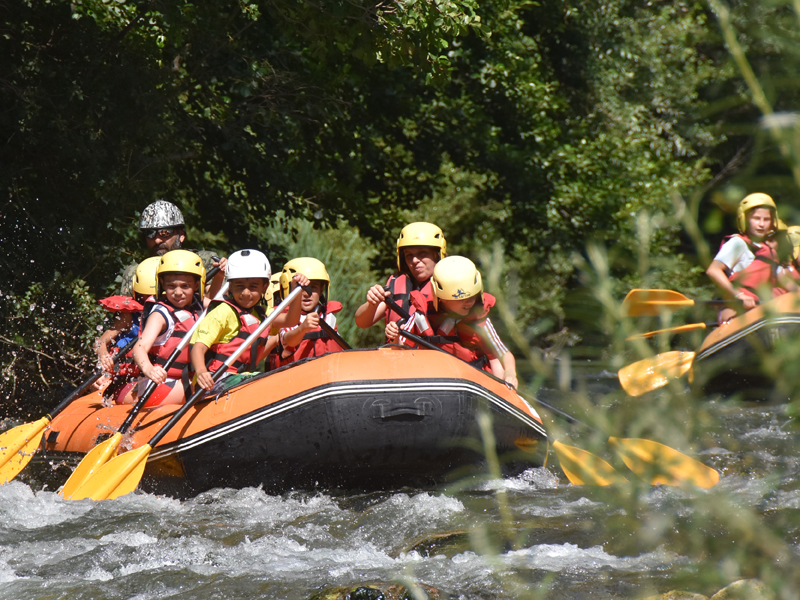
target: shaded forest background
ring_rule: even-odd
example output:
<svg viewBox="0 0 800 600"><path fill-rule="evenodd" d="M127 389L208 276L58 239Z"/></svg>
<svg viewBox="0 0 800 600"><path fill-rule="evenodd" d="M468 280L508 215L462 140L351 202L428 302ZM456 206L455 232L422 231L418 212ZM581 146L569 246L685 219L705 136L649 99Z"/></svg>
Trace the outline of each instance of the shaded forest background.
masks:
<svg viewBox="0 0 800 600"><path fill-rule="evenodd" d="M671 288L706 298L712 293L701 274L722 235L733 230L732 209L748 191L766 191L776 198L785 221L799 224L795 174L785 163L795 153L798 19L790 3L762 6L614 0L361 2L345 0L198 3L126 0L0 2L0 188L5 193L0 212L0 305L3 415L18 415L17 399L45 393L54 397L93 363L89 346L107 318L95 300L116 291L116 275L129 263L145 258L136 220L145 205L160 197L180 205L188 224L188 246L228 253L247 246L264 249L277 269L292 256L313 255L327 262L334 278L333 292L352 312L370 283L383 281L394 265L396 233L409 220L430 220L444 228L450 252L485 260L487 251L502 258L496 291L504 293L525 341L545 349L588 340L598 344L598 310L580 275L588 243L607 248L616 294L635 286ZM363 332L346 325L341 330L353 344L378 343L381 328ZM732 32L763 90L755 90L727 35Z"/></svg>

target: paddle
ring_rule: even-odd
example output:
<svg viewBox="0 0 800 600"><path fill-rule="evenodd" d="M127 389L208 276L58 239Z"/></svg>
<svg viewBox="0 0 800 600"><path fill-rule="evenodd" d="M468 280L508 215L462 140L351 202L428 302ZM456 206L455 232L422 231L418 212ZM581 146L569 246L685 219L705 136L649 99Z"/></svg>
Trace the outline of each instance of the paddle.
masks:
<svg viewBox="0 0 800 600"><path fill-rule="evenodd" d="M670 351L631 364L619 370L618 377L622 388L631 396L636 397L664 386L672 379L676 379L684 375L691 368L696 352L684 351Z"/></svg>
<svg viewBox="0 0 800 600"><path fill-rule="evenodd" d="M559 459L559 463L568 480L575 485L581 485L585 484L603 486L628 481L607 462L598 456L574 446L566 445L556 440L551 444Z"/></svg>
<svg viewBox="0 0 800 600"><path fill-rule="evenodd" d="M116 454L118 448L123 438L144 406L158 386L151 379L142 395L135 404L117 431L110 437L97 445L87 453L72 473L59 492L65 498L70 498L81 485ZM165 371L169 369L189 342L206 314L208 310L204 310L167 360L163 367ZM223 295L227 288L227 283L218 291L218 296ZM214 267L208 273L213 276L218 267Z"/></svg>
<svg viewBox="0 0 800 600"><path fill-rule="evenodd" d="M131 492L136 489L143 475L147 460L152 450L157 444L198 400L206 396L207 391L201 387L191 398L176 411L165 425L144 445L115 457L98 470L71 495L71 499L78 500L88 498L95 500L112 499ZM287 297L225 361L221 367L212 375L214 382L218 381L243 352L258 338L296 297L303 289L298 285Z"/></svg>
<svg viewBox="0 0 800 600"><path fill-rule="evenodd" d="M655 471L656 475L649 480L653 484L679 485L685 481L690 481L699 487L710 488L719 481L719 472L665 445L645 439L609 437L609 441L627 466L639 476ZM588 480L595 485L604 485L623 480L606 461L584 450L555 441L552 445L561 463L562 458L567 467L562 466L566 476L574 484L581 484ZM534 397L533 400L544 408L561 416L569 422L579 424L589 429L594 429L572 416ZM428 348L448 353L423 338L406 330L402 330L400 335ZM406 319L410 318L407 312L387 297L386 302L393 310ZM507 385L505 381L501 380L490 373L485 374Z"/></svg>
<svg viewBox="0 0 800 600"><path fill-rule="evenodd" d="M319 325L322 330L344 350L348 350L352 349L350 345L346 342L336 330L328 324L322 316L321 316L319 321ZM322 304L318 304L317 310L318 312L321 305Z"/></svg>
<svg viewBox="0 0 800 600"><path fill-rule="evenodd" d="M626 439L610 437L608 442L618 450L618 454L629 469L641 477L647 477L652 484L679 485L685 481L690 481L696 486L709 489L718 483L720 476L719 472L683 454L672 448L650 440L642 439Z"/></svg>
<svg viewBox="0 0 800 600"><path fill-rule="evenodd" d="M98 368L51 412L39 420L14 427L0 435L0 484L5 484L16 476L28 463L39 446L45 429L55 417L77 398L83 396L87 389L105 373L104 369ZM115 364L131 349L138 338L133 338L114 356L113 360Z"/></svg>
<svg viewBox="0 0 800 600"><path fill-rule="evenodd" d="M632 335L626 338L626 341L630 341L638 339L647 339L661 334L672 333L678 333L704 329L718 326L718 322L713 322L709 323L695 323L682 325L644 333Z"/></svg>
<svg viewBox="0 0 800 600"><path fill-rule="evenodd" d="M679 485L688 480L698 487L708 488L713 487L719 480L719 472L666 445L650 440L638 438L619 438L611 436L607 439L629 469L640 476L648 475L650 484ZM543 401L534 398L534 400L546 409L559 415L569 422L578 424L590 430L597 431L589 425ZM571 455L562 456L557 446L561 442L554 442L553 446L560 461L564 458L571 460ZM585 452L578 448L568 447L572 451Z"/></svg>
<svg viewBox="0 0 800 600"><path fill-rule="evenodd" d="M622 313L629 317L648 316L658 316L665 310L672 311L693 306L698 303L720 306L720 305L735 304L735 301L718 300L704 301L695 301L678 292L670 290L652 289L634 289L627 294L622 304Z"/></svg>

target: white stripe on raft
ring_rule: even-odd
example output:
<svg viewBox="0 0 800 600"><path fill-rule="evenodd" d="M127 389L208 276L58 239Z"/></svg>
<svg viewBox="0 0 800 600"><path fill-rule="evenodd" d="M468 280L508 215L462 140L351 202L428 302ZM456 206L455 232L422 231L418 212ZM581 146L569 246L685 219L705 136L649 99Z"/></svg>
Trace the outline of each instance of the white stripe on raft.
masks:
<svg viewBox="0 0 800 600"><path fill-rule="evenodd" d="M193 448L270 417L322 398L355 392L373 394L377 391L397 390L402 391L416 390L423 391L449 391L458 390L467 391L484 398L517 418L546 438L546 432L541 424L516 407L477 384L464 381L438 381L440 382L403 383L391 384L383 382L372 384L358 384L338 385L304 394L292 400L280 403L275 406L264 407L260 412L223 425L217 429L198 434L190 439L182 442L176 442L168 448L153 451L148 459L149 462ZM538 413L526 402L534 415L539 418Z"/></svg>

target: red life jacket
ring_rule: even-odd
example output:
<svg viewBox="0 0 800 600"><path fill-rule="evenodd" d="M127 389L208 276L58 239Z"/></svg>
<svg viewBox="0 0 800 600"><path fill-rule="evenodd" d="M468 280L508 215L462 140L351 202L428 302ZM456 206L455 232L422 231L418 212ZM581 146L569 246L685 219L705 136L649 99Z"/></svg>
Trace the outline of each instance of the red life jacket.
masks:
<svg viewBox="0 0 800 600"><path fill-rule="evenodd" d="M213 344L206 354L207 369L214 374L223 364L246 339L255 331L266 316L264 309L259 306L254 307L259 317L252 316L251 310L245 310L227 299L212 301L209 307L209 312L217 305L224 303L232 307L239 318L240 328L237 334L229 342ZM237 373L247 370L254 371L258 360L258 347L263 340L259 339L252 344L249 355L246 349L228 368L227 372ZM269 333L267 328L265 335Z"/></svg>
<svg viewBox="0 0 800 600"><path fill-rule="evenodd" d="M785 292L777 287L777 276L778 258L776 250L765 243L757 246L744 234L734 234L723 239L722 245L734 237L741 237L755 257L751 264L745 268L732 274L729 278L741 292L753 298L757 301L761 300L757 292L758 288L767 285L773 289L778 289L778 295Z"/></svg>
<svg viewBox="0 0 800 600"><path fill-rule="evenodd" d="M278 354L277 366L280 367L305 358L321 356L328 353L342 351L341 346L324 332L320 326L305 334L293 353L289 357L284 357ZM325 312L320 311L320 319L324 319L328 315L334 314L342 310L342 304L336 301L328 301L325 308ZM337 329L334 323L334 329Z"/></svg>
<svg viewBox="0 0 800 600"><path fill-rule="evenodd" d="M166 301L159 301L153 306L164 306L168 312L167 329L171 323L174 329L163 345L153 346L148 354L152 364L164 366L169 358L194 324L202 311L201 305L197 297L192 304L182 309L176 309ZM167 371L167 377L175 379L180 378L185 368L189 366L190 360L190 353L189 344L186 344ZM147 318L153 313L151 309ZM143 330L147 321L141 326ZM166 316L160 311L162 317Z"/></svg>
<svg viewBox="0 0 800 600"><path fill-rule="evenodd" d="M426 310L432 310L433 294L432 284L429 280L418 290L412 288L410 276L403 274L391 276L387 283L387 287L390 293L391 299L411 315L418 309L411 303L411 297L412 291L425 298L426 302L429 306ZM403 317L390 309L387 305L385 315L385 323L400 321Z"/></svg>
<svg viewBox="0 0 800 600"><path fill-rule="evenodd" d="M438 311L428 314L427 319L430 328L422 332L430 342L461 359L485 370L490 371L488 358L481 347L481 338L479 329L487 319L490 309L496 304L496 299L488 293L483 293L483 304L476 304L467 316L456 322L455 331L445 332L440 329L448 319L447 314ZM413 299L418 302L418 297Z"/></svg>

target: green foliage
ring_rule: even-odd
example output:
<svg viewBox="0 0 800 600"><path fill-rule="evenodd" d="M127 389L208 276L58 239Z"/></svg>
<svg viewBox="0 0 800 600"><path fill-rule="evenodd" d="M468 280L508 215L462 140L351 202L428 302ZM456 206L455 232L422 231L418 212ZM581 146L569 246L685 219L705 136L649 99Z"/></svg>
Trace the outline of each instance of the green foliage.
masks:
<svg viewBox="0 0 800 600"><path fill-rule="evenodd" d="M134 225L143 206L160 196L178 202L188 221L188 246L226 251L249 246L263 247L273 257L312 253L333 265L349 265L335 276L348 317L363 297L364 282L380 281L394 266L394 240L404 221L427 218L443 226L451 252L475 257L499 243L505 257L496 292L508 292L509 306L529 340L548 345L547 336L576 340L564 326L584 328L565 308L579 282L575 271L589 239L610 246L611 266L619 293L631 285L666 282L696 285L697 268L678 250L681 208L677 200L710 178L702 157L721 137L701 115L704 91L721 61L698 49L721 43L697 5L642 5L625 1L577 3L566 0L544 3L455 1L360 5L348 1L206 4L85 1L78 3L17 2L5 13L0 59L3 68L1 134L0 185L9 197L0 218L6 248L0 267L11 277L6 293L22 297L34 281L51 290L56 271L86 281L93 293L111 292L120 269L145 255ZM280 214L292 220L313 214L321 229L300 228L304 242L266 233L263 224ZM339 320L354 343L379 342L380 333L349 330L349 318Z"/></svg>
<svg viewBox="0 0 800 600"><path fill-rule="evenodd" d="M364 238L354 273L378 272L365 280L380 280L393 269L396 232L408 220L429 219L443 226L451 251L476 258L499 243L504 258L496 292L508 292L509 306L529 340L545 345L553 334L572 339L586 327L570 310L581 282L575 267L585 261L587 241L607 246L612 279L620 296L629 286L669 284L697 288L701 271L680 236L685 197L694 197L711 178L712 153L726 140L714 121L721 110L711 103L737 86L721 40L702 7L686 2L641 5L628 0L532 2L417 1L362 5L348 1L205 4L88 0L78 3L17 2L5 13L0 58L3 67L1 132L0 185L8 199L0 218L8 251L0 266L10 275L9 293L23 296L33 281L49 287L57 271L85 281L96 295L110 290L121 267L144 257L135 219L145 204L160 196L178 202L189 223L187 245L224 251L265 244L270 256L288 256L289 239L264 235L264 223L314 215L316 242L337 244L314 251L332 263L348 263L350 231ZM377 254L362 250L373 242Z"/></svg>
<svg viewBox="0 0 800 600"><path fill-rule="evenodd" d="M21 295L3 294L0 312L4 334L0 336L0 345L3 349L1 391L3 416L26 417L34 416L49 408L62 394L65 382L79 383L95 361L92 349L94 340L105 327L110 315L100 307L84 281L58 276L52 285L46 287L39 283L34 283ZM37 405L30 402L31 397L38 399L42 403Z"/></svg>
<svg viewBox="0 0 800 600"><path fill-rule="evenodd" d="M367 289L374 284L384 282L370 266L377 252L368 242L360 237L358 231L340 223L338 228L327 228L315 229L310 221L298 219L291 219L282 223L278 221L269 226L261 227L258 234L264 245L282 249L283 254L270 256L273 272L280 272L283 262L300 257L314 257L324 263L331 280L330 299L343 303L343 310L337 314L337 328L342 337L353 347L371 347L383 344L384 339L383 328L378 324L366 331L356 327L353 317L357 308L364 303Z"/></svg>

